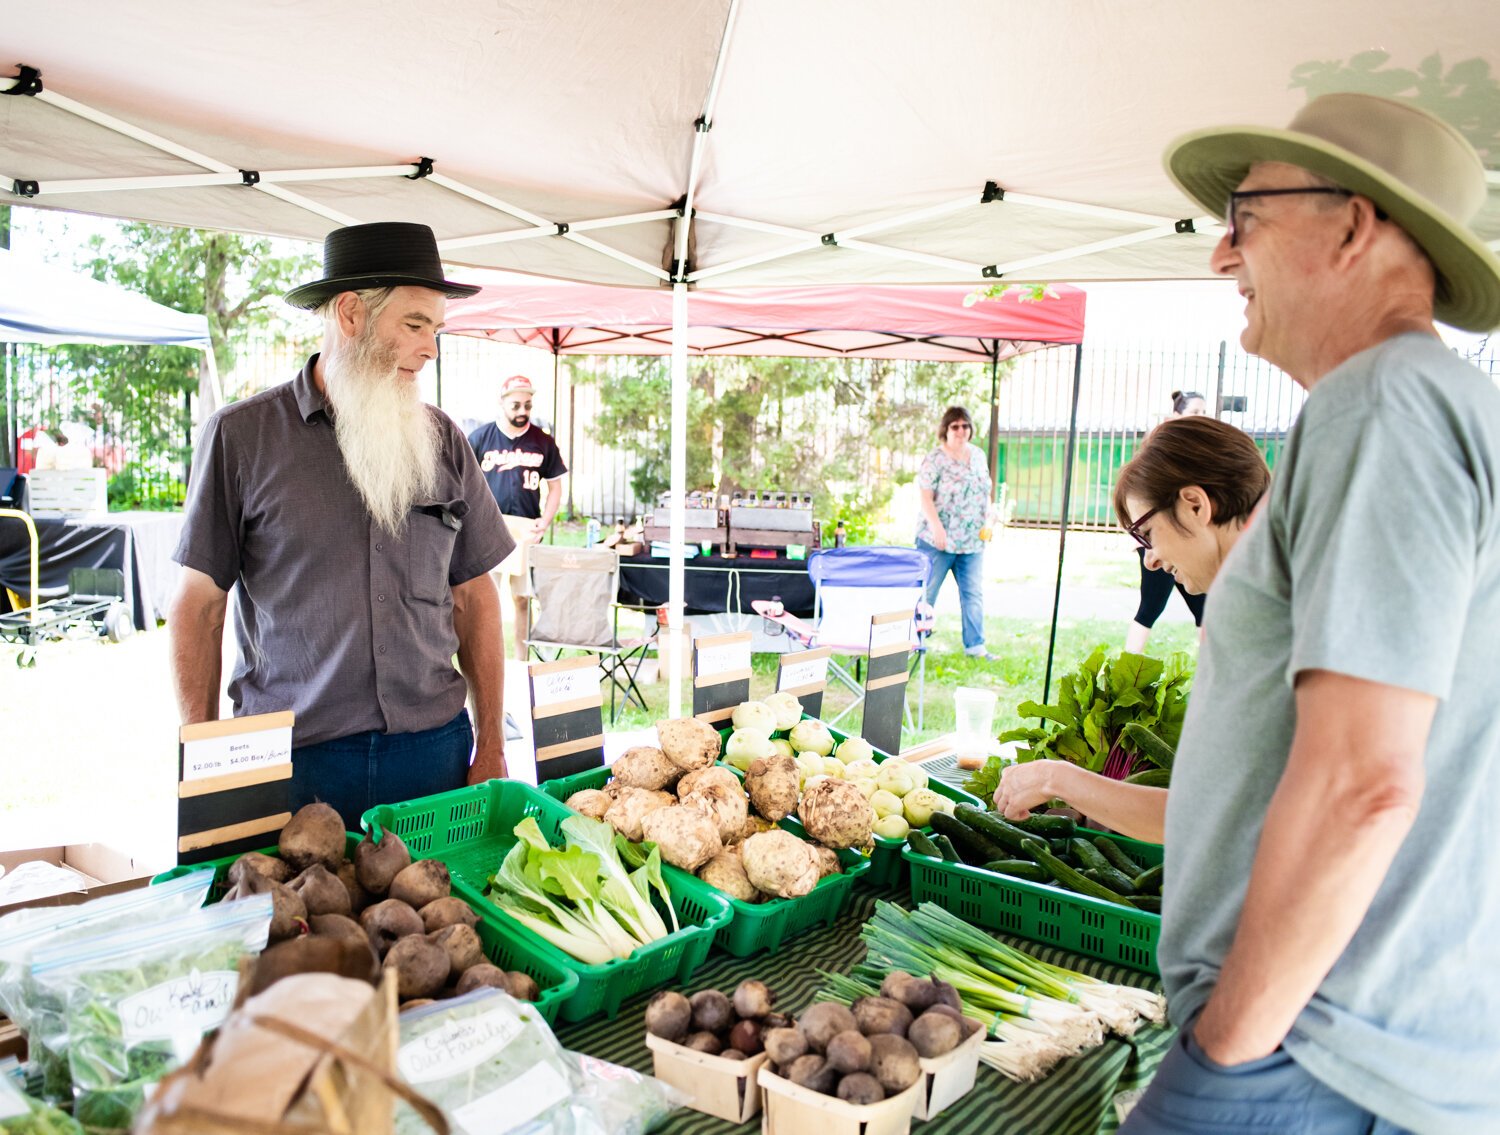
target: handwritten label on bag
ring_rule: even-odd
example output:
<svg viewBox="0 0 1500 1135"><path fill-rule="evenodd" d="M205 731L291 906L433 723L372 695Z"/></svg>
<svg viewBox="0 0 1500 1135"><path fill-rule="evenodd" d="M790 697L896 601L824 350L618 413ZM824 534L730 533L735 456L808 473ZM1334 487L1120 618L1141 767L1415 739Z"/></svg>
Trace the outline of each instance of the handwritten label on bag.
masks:
<svg viewBox="0 0 1500 1135"><path fill-rule="evenodd" d="M517 1129L571 1095L571 1089L560 1073L551 1065L537 1065L503 1087L472 1102L454 1109L451 1115L461 1130L471 1135L483 1135Z"/></svg>
<svg viewBox="0 0 1500 1135"><path fill-rule="evenodd" d="M870 649L874 651L901 644L909 644L911 640L910 619L893 621L888 623L872 623L870 637Z"/></svg>
<svg viewBox="0 0 1500 1135"><path fill-rule="evenodd" d="M826 685L829 659L826 655L815 659L792 662L783 661L780 672L779 688L788 690L817 685Z"/></svg>
<svg viewBox="0 0 1500 1135"><path fill-rule="evenodd" d="M573 669L553 671L532 676L534 707L539 708L573 701L598 694L603 675L599 667L594 664Z"/></svg>
<svg viewBox="0 0 1500 1135"><path fill-rule="evenodd" d="M190 781L284 764L291 760L292 742L292 726L287 726L184 741L182 780Z"/></svg>
<svg viewBox="0 0 1500 1135"><path fill-rule="evenodd" d="M523 1030L523 1025L506 1009L498 1008L481 1015L458 1020L451 1020L400 1047L397 1057L397 1067L404 1079L413 1084L437 1081L463 1074L493 1059Z"/></svg>
<svg viewBox="0 0 1500 1135"><path fill-rule="evenodd" d="M164 982L124 999L120 1004L119 1015L123 1039L129 1043L177 1039L186 1036L192 1037L194 1045L202 1034L220 1025L227 1017L232 1007L238 986L238 973L231 971L193 971L187 975Z"/></svg>
<svg viewBox="0 0 1500 1135"><path fill-rule="evenodd" d="M725 674L731 674L750 670L752 662L750 641L745 641L698 649L697 655L698 660L696 677L701 678L710 678Z"/></svg>

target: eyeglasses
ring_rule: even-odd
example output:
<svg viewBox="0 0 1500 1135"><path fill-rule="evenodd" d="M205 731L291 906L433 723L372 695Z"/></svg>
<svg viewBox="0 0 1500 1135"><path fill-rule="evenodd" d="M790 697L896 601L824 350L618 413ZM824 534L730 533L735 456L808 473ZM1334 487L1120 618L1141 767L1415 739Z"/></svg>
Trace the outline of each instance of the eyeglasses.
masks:
<svg viewBox="0 0 1500 1135"><path fill-rule="evenodd" d="M1151 550L1152 546L1149 536L1140 531L1141 526L1163 510L1167 506L1160 506L1149 511L1133 522L1126 526L1125 530L1137 543L1143 550Z"/></svg>
<svg viewBox="0 0 1500 1135"><path fill-rule="evenodd" d="M954 422L948 427L950 431L957 429L972 431L973 427L970 423L962 422Z"/></svg>
<svg viewBox="0 0 1500 1135"><path fill-rule="evenodd" d="M1353 191L1334 187L1297 187L1231 192L1225 210L1225 223L1231 248L1236 247L1239 233L1239 223L1237 215L1240 202L1251 198L1311 194L1325 195L1354 196Z"/></svg>

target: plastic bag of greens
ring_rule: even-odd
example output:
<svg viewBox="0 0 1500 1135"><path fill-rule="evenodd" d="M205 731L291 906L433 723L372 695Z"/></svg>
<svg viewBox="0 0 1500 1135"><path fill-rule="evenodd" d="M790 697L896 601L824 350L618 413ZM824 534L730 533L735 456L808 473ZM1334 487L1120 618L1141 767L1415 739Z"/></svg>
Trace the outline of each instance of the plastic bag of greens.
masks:
<svg viewBox="0 0 1500 1135"><path fill-rule="evenodd" d="M24 908L0 918L0 1009L25 1032L29 1024L24 980L32 953L38 946L91 936L113 928L125 928L198 909L206 897L213 881L213 870L207 869L182 875L158 885L122 892L70 906Z"/></svg>
<svg viewBox="0 0 1500 1135"><path fill-rule="evenodd" d="M493 989L481 989L456 999L436 1003L401 1014L397 1071L417 1090L442 1109L458 1135L504 1135L515 1131L531 1135L641 1135L687 1100L672 1088L640 1073L580 1057L562 1048L535 1007ZM416 1135L429 1129L412 1109L398 1103L395 1120L397 1135Z"/></svg>
<svg viewBox="0 0 1500 1135"><path fill-rule="evenodd" d="M0 1135L83 1135L83 1130L74 1120L51 1106L27 1096L5 1076L0 1076Z"/></svg>
<svg viewBox="0 0 1500 1135"><path fill-rule="evenodd" d="M272 913L272 896L262 895L231 903L219 904L125 932L114 932L35 952L29 978L51 1005L33 1035L52 1054L67 1054L76 1119L88 1129L128 1129L148 1090L191 1055L206 1032L217 1027L230 1013L238 988L240 959L257 954L266 946Z"/></svg>

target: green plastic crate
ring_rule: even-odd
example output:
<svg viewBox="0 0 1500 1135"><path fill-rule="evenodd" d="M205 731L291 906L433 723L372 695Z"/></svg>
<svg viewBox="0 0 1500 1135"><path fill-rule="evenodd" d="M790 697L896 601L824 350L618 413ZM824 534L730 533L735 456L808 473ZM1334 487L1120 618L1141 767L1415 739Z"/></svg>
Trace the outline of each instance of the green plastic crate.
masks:
<svg viewBox="0 0 1500 1135"><path fill-rule="evenodd" d="M626 998L671 981L685 983L706 958L715 936L734 916L727 899L710 886L668 865L662 868L681 928L660 940L637 949L630 957L594 966L579 961L511 919L483 896L486 883L514 842L513 827L526 816L533 816L550 842L562 843L561 822L575 813L544 792L518 781L492 780L481 784L399 804L378 806L365 813L361 821L366 830L389 829L403 838L415 858L439 858L448 866L455 890L482 912L480 917L500 921L523 940L529 949L576 974L579 986L559 1007L564 1021L580 1021L602 1013L612 1019Z"/></svg>
<svg viewBox="0 0 1500 1135"><path fill-rule="evenodd" d="M842 874L824 877L809 895L794 899L773 899L758 903L749 903L723 896L733 910L733 919L717 933L714 945L733 956L745 957L763 950L776 951L782 943L809 929L834 921L847 905L855 880L870 870L871 861L855 851L845 850L837 853L844 870ZM602 788L609 778L609 768L597 768L549 782L542 787L562 800L578 791ZM800 838L807 838L804 829L789 817L781 825Z"/></svg>
<svg viewBox="0 0 1500 1135"><path fill-rule="evenodd" d="M1161 926L1161 915L1127 908L1050 885L1042 884L920 855L908 849L903 854L910 868L912 904L933 901L967 922L1033 941L1059 946L1075 952L1151 974L1158 974L1156 948ZM1162 846L1110 835L1129 856L1149 867L1161 863ZM1103 834L1080 828L1080 834Z"/></svg>
<svg viewBox="0 0 1500 1135"><path fill-rule="evenodd" d="M477 905L468 895L461 895L481 918L476 928L486 959L505 970L525 972L535 980L540 991L535 1007L549 1025L555 1023L562 1004L576 993L579 979L573 970L537 953L512 925L495 917L486 909L490 904ZM218 902L229 889L227 877L228 868L239 856L232 855L198 864L176 867L154 877L152 883L157 884L190 872L212 868L215 876L206 903ZM362 837L346 832L346 855L351 855ZM262 849L265 854L276 854L277 848Z"/></svg>

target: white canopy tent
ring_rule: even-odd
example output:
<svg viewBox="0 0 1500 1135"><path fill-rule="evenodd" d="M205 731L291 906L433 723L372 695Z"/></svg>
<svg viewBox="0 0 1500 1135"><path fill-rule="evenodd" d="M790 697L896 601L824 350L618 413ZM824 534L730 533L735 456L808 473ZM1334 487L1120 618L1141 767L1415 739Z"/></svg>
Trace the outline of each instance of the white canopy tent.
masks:
<svg viewBox="0 0 1500 1135"><path fill-rule="evenodd" d="M460 0L421 11L387 0L217 6L210 21L192 0L101 6L83 0L58 0L9 12L0 36L15 81L0 80L0 201L314 239L340 223L407 218L433 225L449 261L584 281L673 288L674 328L686 328L691 286L1117 280L1204 277L1217 222L1197 215L1162 174L1158 155L1176 133L1219 121L1284 124L1309 97L1331 90L1364 90L1412 99L1450 117L1495 167L1500 164L1500 4L1471 0L1426 7L1395 0L1271 0L1243 9L1168 0L1001 6L987 0L943 0L920 8L894 0L598 0L582 6L538 0ZM682 500L686 430L685 342L673 355L673 486ZM1479 229L1500 238L1500 209L1493 194ZM674 620L680 620L680 565L673 572Z"/></svg>

